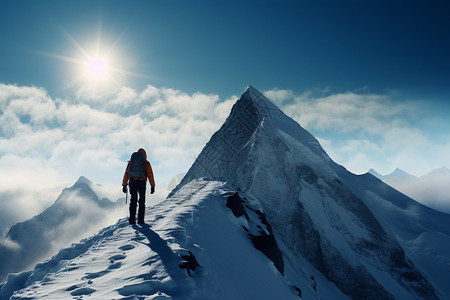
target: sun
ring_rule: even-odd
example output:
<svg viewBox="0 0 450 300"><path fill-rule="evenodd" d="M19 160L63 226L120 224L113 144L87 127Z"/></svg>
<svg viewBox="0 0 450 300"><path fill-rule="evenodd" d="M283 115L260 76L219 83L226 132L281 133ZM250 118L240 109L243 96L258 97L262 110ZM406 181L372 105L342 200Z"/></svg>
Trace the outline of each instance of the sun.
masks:
<svg viewBox="0 0 450 300"><path fill-rule="evenodd" d="M122 59L117 54L115 50L119 45L120 40L124 36L125 31L120 34L116 40L110 43L109 47L102 42L101 33L101 22L99 22L99 28L96 37L96 42L92 42L91 45L82 45L70 34L64 30L61 31L63 35L74 47L77 53L74 55L66 55L36 50L39 54L51 57L60 60L68 62L74 66L69 74L74 75L74 79L69 83L72 87L80 84L84 87L103 88L108 88L112 85L119 85L127 77L131 77L142 78L151 80L152 77L129 70L124 69L121 65Z"/></svg>
<svg viewBox="0 0 450 300"><path fill-rule="evenodd" d="M103 57L94 57L87 60L85 66L85 73L89 78L99 80L106 79L108 76L108 65L107 60Z"/></svg>

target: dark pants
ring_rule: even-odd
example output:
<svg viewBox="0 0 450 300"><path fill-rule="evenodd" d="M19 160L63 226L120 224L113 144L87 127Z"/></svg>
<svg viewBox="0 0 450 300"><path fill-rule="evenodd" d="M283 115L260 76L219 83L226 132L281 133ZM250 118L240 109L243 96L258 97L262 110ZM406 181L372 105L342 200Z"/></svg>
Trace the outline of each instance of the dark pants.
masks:
<svg viewBox="0 0 450 300"><path fill-rule="evenodd" d="M137 203L139 203L138 216L138 223L144 223L145 209L145 201L146 185L146 181L142 180L130 180L129 184L130 190L130 194L131 196L129 209L130 215L129 219L130 223L135 223ZM137 199L139 194L139 200Z"/></svg>

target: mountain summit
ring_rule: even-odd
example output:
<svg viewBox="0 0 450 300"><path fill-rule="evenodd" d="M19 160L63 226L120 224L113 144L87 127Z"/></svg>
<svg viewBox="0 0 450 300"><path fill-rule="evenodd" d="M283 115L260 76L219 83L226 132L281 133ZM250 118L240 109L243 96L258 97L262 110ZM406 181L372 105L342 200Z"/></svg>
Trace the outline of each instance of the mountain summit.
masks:
<svg viewBox="0 0 450 300"><path fill-rule="evenodd" d="M316 157L330 161L328 156L314 137L293 120L288 117L255 88L250 85L233 107L229 116L220 129L211 138L179 185L181 186L193 179L199 177L220 177L231 181L239 187L246 188L254 174L249 174L248 171L255 168L249 168L249 163L256 167L259 162L250 159L263 159L262 155L271 151L272 146L260 153L255 153L255 150L259 150L261 143L265 141L264 137L271 136L278 144L273 146L282 147L281 151L289 151L281 144L282 136L286 136L306 148ZM273 161L284 152L278 153L278 147L271 157L266 157ZM268 163L265 159L261 162ZM277 178L273 174L271 178Z"/></svg>
<svg viewBox="0 0 450 300"><path fill-rule="evenodd" d="M290 280L298 284L295 279L304 276L304 265L309 264L324 277L335 285L344 293L354 298L379 299L418 297L430 299L437 299L436 291L431 284L408 258L392 231L379 221L363 199L355 195L356 189L352 183L354 175L332 161L313 136L280 110L255 88L250 85L233 107L229 116L221 128L213 135L175 191L194 179L203 177L224 178L240 189L260 200L277 238L283 246L281 250L293 275Z"/></svg>

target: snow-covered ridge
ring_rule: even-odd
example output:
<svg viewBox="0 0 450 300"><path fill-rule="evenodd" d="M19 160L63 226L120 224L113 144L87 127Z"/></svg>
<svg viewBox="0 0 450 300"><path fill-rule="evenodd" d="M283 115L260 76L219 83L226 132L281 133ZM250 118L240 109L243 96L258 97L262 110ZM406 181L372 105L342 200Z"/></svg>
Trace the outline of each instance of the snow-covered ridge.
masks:
<svg viewBox="0 0 450 300"><path fill-rule="evenodd" d="M116 224L104 229L95 235L61 251L50 260L37 265L33 271L9 276L8 280L1 290L1 299L6 299L15 291L12 299L36 298L63 299L86 295L93 299L115 299L123 297L156 297L178 299L209 299L213 294L215 299L298 299L299 289L288 283L269 258L254 247L251 237L265 235L270 236L270 225L262 221L264 215L257 200L249 198L243 200L232 186L225 182L200 179L187 184L174 195L155 207L147 208L148 224L141 226L128 226L126 219L119 220ZM185 268L193 263L189 256L201 265L188 273ZM233 197L242 200L228 200ZM244 212L241 216L236 211ZM307 288L304 293L310 293Z"/></svg>

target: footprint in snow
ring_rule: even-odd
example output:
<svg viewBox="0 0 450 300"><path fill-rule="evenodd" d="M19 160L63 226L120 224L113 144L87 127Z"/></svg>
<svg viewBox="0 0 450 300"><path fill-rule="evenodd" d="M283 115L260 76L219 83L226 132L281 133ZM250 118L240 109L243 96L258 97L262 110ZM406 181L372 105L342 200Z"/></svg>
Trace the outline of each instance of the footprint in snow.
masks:
<svg viewBox="0 0 450 300"><path fill-rule="evenodd" d="M121 262L117 262L112 264L108 267L108 270L115 269L119 269L121 266L122 265Z"/></svg>
<svg viewBox="0 0 450 300"><path fill-rule="evenodd" d="M122 260L126 258L126 255L120 254L113 256L109 258L110 260L110 264L107 269L98 272L92 273L86 273L86 275L81 279L93 279L104 276L105 275L110 272L114 269L118 269L122 266L122 262L115 262L118 260ZM77 286L71 286L72 289L77 288Z"/></svg>
<svg viewBox="0 0 450 300"><path fill-rule="evenodd" d="M115 255L109 258L109 259L113 261L118 260L122 260L126 258L126 256L122 254L117 254L119 255Z"/></svg>
<svg viewBox="0 0 450 300"><path fill-rule="evenodd" d="M86 273L86 276L82 277L82 279L94 279L105 275L111 271L107 270L109 269L101 271L100 272L90 273Z"/></svg>
<svg viewBox="0 0 450 300"><path fill-rule="evenodd" d="M77 266L72 266L74 267L69 267L62 270L62 272L68 272L79 269L79 267Z"/></svg>
<svg viewBox="0 0 450 300"><path fill-rule="evenodd" d="M125 251L130 250L135 248L135 246L130 244L129 244L119 247L119 249Z"/></svg>
<svg viewBox="0 0 450 300"><path fill-rule="evenodd" d="M97 290L87 287L83 287L85 288L79 288L75 290L70 293L73 297L74 296L88 295L93 293Z"/></svg>
<svg viewBox="0 0 450 300"><path fill-rule="evenodd" d="M80 287L78 286L80 285L73 285L69 287L65 290L68 291L72 291Z"/></svg>

